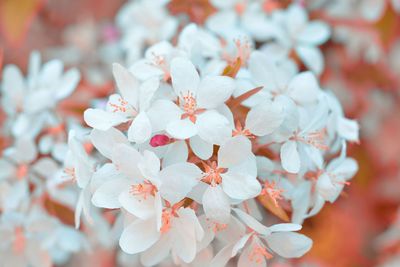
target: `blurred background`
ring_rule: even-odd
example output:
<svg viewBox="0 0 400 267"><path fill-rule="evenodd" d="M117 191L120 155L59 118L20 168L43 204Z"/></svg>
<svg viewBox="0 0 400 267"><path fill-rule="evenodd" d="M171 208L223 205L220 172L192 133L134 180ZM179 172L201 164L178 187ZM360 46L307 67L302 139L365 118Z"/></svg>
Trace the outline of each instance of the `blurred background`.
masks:
<svg viewBox="0 0 400 267"><path fill-rule="evenodd" d="M376 0L310 1L304 3L310 10L311 17L326 21L333 29L333 39L321 48L325 57L326 67L321 79L322 87L333 89L339 97L347 115L358 120L361 126L361 139L359 144L352 144L349 153L359 161L360 170L337 202L332 205L327 204L320 214L306 221L303 231L315 241L310 253L297 262L305 266L349 267L364 266L400 266L400 152L400 18L395 1ZM117 12L125 2L124 0L0 0L0 65L15 64L25 71L31 50L39 50L45 59L60 58L69 66L78 66L84 74L78 90L74 93L80 101L62 103L67 111L79 118L87 105L84 101L92 96L100 97L108 95L113 88L110 63L120 61L119 46L119 31L114 25ZM200 21L213 12L206 0L173 0L169 6L171 13L186 12L192 14L190 19ZM348 13L334 12L335 5L347 5ZM5 146L8 141L1 139L1 147Z"/></svg>

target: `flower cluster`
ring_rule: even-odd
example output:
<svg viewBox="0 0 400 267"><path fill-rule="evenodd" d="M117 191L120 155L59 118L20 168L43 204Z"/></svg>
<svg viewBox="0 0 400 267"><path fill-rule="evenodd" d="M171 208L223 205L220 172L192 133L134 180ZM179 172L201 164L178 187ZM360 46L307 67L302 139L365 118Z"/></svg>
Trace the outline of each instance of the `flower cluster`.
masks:
<svg viewBox="0 0 400 267"><path fill-rule="evenodd" d="M77 219L82 211L91 222L90 205L107 209L119 209L125 225L118 242L123 252L140 255L140 262L147 267L172 258L176 264L207 260L204 251L218 250L208 261L210 266L223 266L233 257L239 254L238 266L263 265L276 255L286 258L300 257L311 248L312 240L294 231L300 230L304 219L317 214L326 202L334 202L359 168L355 160L346 156L346 142L358 142L358 123L344 117L341 106L333 94L319 87L318 76L325 66L318 46L326 42L330 34L328 26L320 21L309 21L306 11L298 4L274 11L269 16L256 1L247 4L241 1L214 1L218 11L206 20L205 26L190 24L183 28L173 43L167 40L155 43L146 49L144 57L130 62L128 68L116 63L112 67L117 90L106 102L87 109L84 114L85 122L92 128L89 139L98 152L89 156L74 136L70 134L68 165L82 191L77 210ZM130 12L148 4L138 1L124 11ZM291 223L278 223L271 215ZM271 212L265 215L259 207L264 207ZM97 159L94 164L90 157ZM145 38L150 38L145 30Z"/></svg>
<svg viewBox="0 0 400 267"><path fill-rule="evenodd" d="M226 266L231 259L239 266L267 266L267 262L276 262L301 257L311 249L313 240L300 233L304 220L317 214L327 202L335 202L358 169L357 161L347 156L347 143L359 141L357 122L345 117L341 104L332 91L321 87L320 79L325 67L324 57L320 49L331 37L331 28L323 20L311 19L302 1L266 1L224 0L198 1L195 10L177 0L137 0L126 3L116 16L116 27L112 27L112 44L102 51L92 37L87 39L89 45L74 53L79 58L100 57L79 63L87 80L103 82L107 77L104 66L105 58L119 59L111 66L116 87L115 92L107 97L81 94L83 118L75 118L61 108L63 101L73 99L72 93L79 86L80 74L74 67L65 71L62 61L52 60L42 65L38 52L32 53L26 79L15 65L5 66L1 86L1 99L6 118L2 132L9 147L3 151L0 160L0 236L5 237L0 246L0 259L6 258L5 266L48 266L66 263L72 254L85 253L91 250L98 256L104 250L114 255L117 248L119 265L127 266L135 261L139 267L170 263L182 266ZM79 44L79 36L69 36Z"/></svg>

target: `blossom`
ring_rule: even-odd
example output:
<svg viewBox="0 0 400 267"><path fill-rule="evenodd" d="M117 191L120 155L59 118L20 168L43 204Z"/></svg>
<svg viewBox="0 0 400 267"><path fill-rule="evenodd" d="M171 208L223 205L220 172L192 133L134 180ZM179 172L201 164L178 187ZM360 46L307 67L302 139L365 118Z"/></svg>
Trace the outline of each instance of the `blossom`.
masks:
<svg viewBox="0 0 400 267"><path fill-rule="evenodd" d="M25 79L19 69L14 65L9 65L4 68L3 75L3 79L1 87L3 95L2 100L2 105L10 118L9 125L11 133L17 137L23 136L36 137L43 128L49 125L56 124L57 118L54 113L57 103L63 99L71 95L75 89L80 79L80 75L77 69L71 69L64 73L63 72L64 67L62 62L58 60L53 60L48 62L41 66L40 53L33 52L30 58L28 75Z"/></svg>

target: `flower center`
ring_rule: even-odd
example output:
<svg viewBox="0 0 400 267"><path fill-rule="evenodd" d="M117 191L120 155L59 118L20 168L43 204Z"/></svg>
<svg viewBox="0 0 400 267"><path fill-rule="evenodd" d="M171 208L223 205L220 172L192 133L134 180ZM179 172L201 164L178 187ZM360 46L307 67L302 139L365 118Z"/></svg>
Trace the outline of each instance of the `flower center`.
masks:
<svg viewBox="0 0 400 267"><path fill-rule="evenodd" d="M145 201L149 195L154 196L157 192L158 191L157 187L147 180L146 180L141 184L132 185L131 188L130 193L132 193L134 195L142 196L142 197Z"/></svg>
<svg viewBox="0 0 400 267"><path fill-rule="evenodd" d="M185 95L183 94L181 94L181 99L183 100L183 104L181 106L184 111L184 114L182 114L181 119L184 119L189 118L194 124L196 121L196 115L200 114L206 110L204 109L197 109L197 101L193 94L193 93L188 91Z"/></svg>
<svg viewBox="0 0 400 267"><path fill-rule="evenodd" d="M18 166L16 172L16 176L18 180L21 180L27 176L29 169L27 164L22 164Z"/></svg>
<svg viewBox="0 0 400 267"><path fill-rule="evenodd" d="M238 121L237 121L235 126L236 126L234 130L232 131L232 135L233 137L241 135L246 137L249 138L255 138L255 137L250 131L250 130L243 128L240 122Z"/></svg>
<svg viewBox="0 0 400 267"><path fill-rule="evenodd" d="M204 175L202 179L202 181L211 185L211 186L215 186L221 183L222 183L222 179L221 174L226 172L226 169L224 168L218 168L217 164L215 161L208 165L202 161L202 163L205 170Z"/></svg>
<svg viewBox="0 0 400 267"><path fill-rule="evenodd" d="M14 252L19 253L23 252L24 249L26 244L26 240L23 229L22 227L16 227L14 231L14 237L13 248Z"/></svg>

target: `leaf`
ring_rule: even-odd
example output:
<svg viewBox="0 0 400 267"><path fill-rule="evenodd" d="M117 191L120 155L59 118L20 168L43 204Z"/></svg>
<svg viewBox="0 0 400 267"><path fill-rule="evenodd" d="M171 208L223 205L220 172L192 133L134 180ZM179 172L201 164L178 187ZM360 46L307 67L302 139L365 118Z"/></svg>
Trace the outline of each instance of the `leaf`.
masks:
<svg viewBox="0 0 400 267"><path fill-rule="evenodd" d="M23 41L29 28L29 27L43 5L44 0L2 0L0 3L0 28L8 42L13 45L20 45Z"/></svg>
<svg viewBox="0 0 400 267"><path fill-rule="evenodd" d="M232 109L233 109L239 106L242 102L259 92L264 87L260 86L252 89L241 95L235 98L228 100L226 104Z"/></svg>
<svg viewBox="0 0 400 267"><path fill-rule="evenodd" d="M289 222L290 220L288 215L285 210L281 207L280 206L276 206L273 201L272 198L267 195L261 195L257 197L257 199L260 203L260 204L274 215L282 220L286 222Z"/></svg>
<svg viewBox="0 0 400 267"><path fill-rule="evenodd" d="M209 16L213 14L217 10L212 5L209 0L173 0L168 3L168 8L172 15L186 14L189 17L190 21L194 22L198 24L203 24Z"/></svg>
<svg viewBox="0 0 400 267"><path fill-rule="evenodd" d="M71 209L64 205L56 201L51 199L50 196L46 195L44 199L44 206L47 211L50 215L54 216L61 220L63 223L68 225L73 226L75 225L74 220L74 213Z"/></svg>

